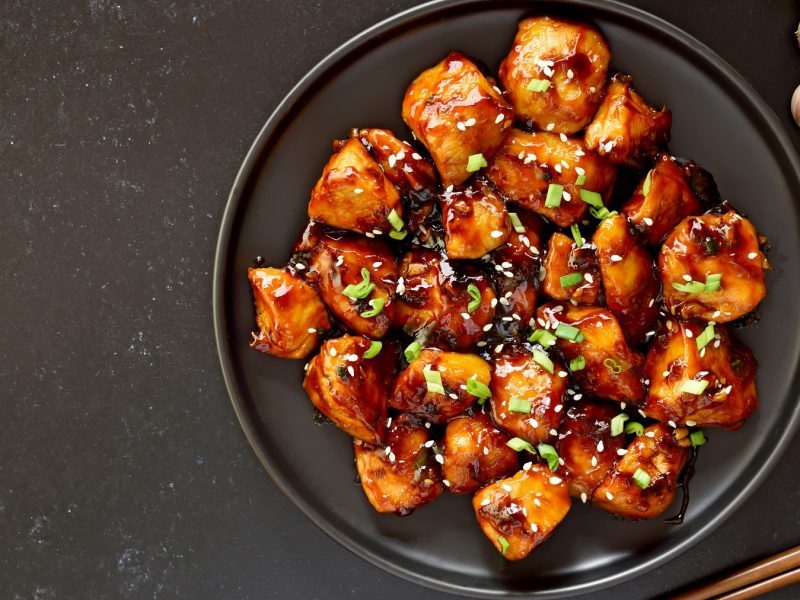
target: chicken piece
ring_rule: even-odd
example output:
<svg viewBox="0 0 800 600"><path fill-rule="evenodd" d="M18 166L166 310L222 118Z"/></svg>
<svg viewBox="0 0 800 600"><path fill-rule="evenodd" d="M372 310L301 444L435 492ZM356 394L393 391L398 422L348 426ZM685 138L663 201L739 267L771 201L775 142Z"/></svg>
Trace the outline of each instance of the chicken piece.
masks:
<svg viewBox="0 0 800 600"><path fill-rule="evenodd" d="M680 425L717 426L736 430L759 404L755 381L757 363L751 350L734 339L723 325L715 325L711 330L702 325L669 319L659 332L647 356L644 373L650 381L646 404L643 409L648 416L663 422L671 421Z"/></svg>
<svg viewBox="0 0 800 600"><path fill-rule="evenodd" d="M478 398L468 380L473 379L484 386L488 386L490 381L490 365L477 355L442 351L434 349L425 349L398 377L389 401L390 406L396 409L418 415L435 424L440 424L461 413L476 402Z"/></svg>
<svg viewBox="0 0 800 600"><path fill-rule="evenodd" d="M442 220L446 238L446 251L449 259L476 259L504 244L511 232L512 228L504 203L486 183L474 181L471 185L444 193L441 197Z"/></svg>
<svg viewBox="0 0 800 600"><path fill-rule="evenodd" d="M688 182L683 170L668 153L662 153L658 157L654 166L641 181L628 202L623 206L622 211L634 226L644 244L654 246L660 244L679 222L689 215L702 213L701 204Z"/></svg>
<svg viewBox="0 0 800 600"><path fill-rule="evenodd" d="M345 336L325 341L318 355L311 359L308 365L303 385L313 404L339 427L353 437L372 444L381 444L385 431L389 396L397 371L397 347L393 341L383 341L381 351L373 358L365 358L364 354L376 343L362 336Z"/></svg>
<svg viewBox="0 0 800 600"><path fill-rule="evenodd" d="M256 322L259 329L257 334L253 333L251 347L261 352L284 358L305 358L319 342L319 335L330 328L328 314L317 292L300 278L285 270L273 268L250 268L247 273L253 292L256 315Z"/></svg>
<svg viewBox="0 0 800 600"><path fill-rule="evenodd" d="M501 480L478 491L472 501L477 519L484 533L497 549L507 560L521 560L549 537L555 528L565 517L571 506L568 489L562 478L551 472L548 467L538 464L522 470L512 477Z"/></svg>
<svg viewBox="0 0 800 600"><path fill-rule="evenodd" d="M624 446L624 435L612 436L610 422L619 412L609 403L587 400L566 405L565 418L560 428L556 446L559 457L564 460L563 472L567 480L571 496L580 498L584 503L609 470L613 468L618 456L617 451Z"/></svg>
<svg viewBox="0 0 800 600"><path fill-rule="evenodd" d="M547 353L541 346L517 345L505 345L500 353L494 355L492 363L491 396L492 416L495 422L505 430L534 444L549 441L555 434L563 417L563 404L568 382L566 371L552 353L547 359ZM545 365L536 361L538 357Z"/></svg>
<svg viewBox="0 0 800 600"><path fill-rule="evenodd" d="M513 123L514 117L512 108L472 61L461 53L452 52L440 63L420 74L407 89L402 106L402 118L431 154L444 186L457 185L469 178L472 173L468 168L471 156L481 154L484 160L489 160L499 147L506 131Z"/></svg>
<svg viewBox="0 0 800 600"><path fill-rule="evenodd" d="M322 175L312 191L308 209L309 219L334 227L364 234L376 235L393 231L393 227L387 218L393 209L402 220L403 208L398 191L360 141L352 138L334 144L335 151L323 170Z"/></svg>
<svg viewBox="0 0 800 600"><path fill-rule="evenodd" d="M495 309L495 333L505 337L518 336L526 327L535 310L537 297L536 280L544 253L544 242L545 228L542 219L532 212L518 209L508 215L518 221L505 244L491 253L487 266L491 267L492 280L498 299Z"/></svg>
<svg viewBox="0 0 800 600"><path fill-rule="evenodd" d="M658 259L659 274L662 282L665 303L670 312L683 319L699 318L706 321L725 322L733 321L754 310L765 296L766 290L763 269L769 266L759 247L759 237L752 223L731 210L721 213L709 213L684 219L667 238Z"/></svg>
<svg viewBox="0 0 800 600"><path fill-rule="evenodd" d="M671 124L671 112L667 109L656 110L645 101L632 87L632 77L618 74L611 79L600 107L586 130L585 141L587 147L608 158L614 163L635 168L643 168L654 159L669 140Z"/></svg>
<svg viewBox="0 0 800 600"><path fill-rule="evenodd" d="M448 490L456 495L474 492L481 486L497 478L511 475L519 469L519 460L516 452L506 445L509 439L507 435L496 428L489 416L483 413L456 417L449 421L445 430L444 447L444 462L442 467L443 477L448 483Z"/></svg>
<svg viewBox="0 0 800 600"><path fill-rule="evenodd" d="M645 394L642 380L644 357L629 348L621 328L613 313L603 308L584 306L575 306L569 303L549 303L537 309L537 322L540 318L557 337L557 346L565 360L569 361L574 380L585 390L599 397L640 406L643 402ZM580 331L576 341L560 336L558 327L562 323ZM577 369L572 366L577 363L584 363L583 368ZM569 335L570 330L566 330L564 335Z"/></svg>
<svg viewBox="0 0 800 600"><path fill-rule="evenodd" d="M660 292L660 283L657 277L655 263L649 254L630 231L626 216L617 214L603 220L596 230L593 239L597 261L602 279L606 305L615 315L626 337L631 344L640 344L647 341L649 332L654 331L659 315L659 307L656 302Z"/></svg>
<svg viewBox="0 0 800 600"><path fill-rule="evenodd" d="M580 189L598 192L607 204L616 176L614 165L589 150L579 138L568 138L545 132L528 133L518 129L512 129L490 163L486 173L494 186L510 201L545 217L562 227L567 227L581 220L586 213L588 205L580 197ZM546 206L549 192L560 203L555 206Z"/></svg>
<svg viewBox="0 0 800 600"><path fill-rule="evenodd" d="M500 65L499 76L519 119L538 129L571 134L583 129L590 121L602 99L610 57L608 45L600 33L589 25L545 17L533 17L521 21L512 49Z"/></svg>
<svg viewBox="0 0 800 600"><path fill-rule="evenodd" d="M600 274L597 265L594 246L587 243L578 248L573 239L563 234L556 232L550 237L547 254L544 261L545 276L542 282L542 291L555 300L572 300L581 304L596 304L601 295Z"/></svg>
<svg viewBox="0 0 800 600"><path fill-rule="evenodd" d="M334 315L348 328L357 333L376 339L382 338L387 332L393 321L395 304L393 300L397 281L397 267L391 250L384 242L338 232L319 235L307 278L316 280L321 297Z"/></svg>
<svg viewBox="0 0 800 600"><path fill-rule="evenodd" d="M417 508L432 501L444 491L433 455L425 445L429 440L429 432L421 418L407 414L402 414L392 420L386 435L386 447L376 447L354 439L356 465L360 482L370 504L380 513L394 513L400 516L408 515Z"/></svg>
<svg viewBox="0 0 800 600"><path fill-rule="evenodd" d="M678 476L687 462L691 452L688 431L684 428L674 430L666 425L658 423L645 428L643 435L637 436L628 447L627 452L604 478L592 495L592 503L606 511L632 519L648 519L662 514L672 503L676 493Z"/></svg>
<svg viewBox="0 0 800 600"><path fill-rule="evenodd" d="M446 257L430 250L412 250L404 256L399 265L398 297L395 312L395 323L409 335L429 345L457 350L465 350L473 346L483 334L483 328L492 322L494 315L493 302L495 295L484 275L468 266L461 267L457 273Z"/></svg>

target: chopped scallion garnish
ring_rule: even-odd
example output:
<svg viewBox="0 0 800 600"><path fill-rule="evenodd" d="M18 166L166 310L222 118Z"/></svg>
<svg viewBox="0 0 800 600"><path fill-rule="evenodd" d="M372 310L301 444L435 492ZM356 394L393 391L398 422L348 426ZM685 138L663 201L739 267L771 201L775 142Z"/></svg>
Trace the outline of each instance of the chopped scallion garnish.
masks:
<svg viewBox="0 0 800 600"><path fill-rule="evenodd" d="M642 424L638 422L633 421L625 424L624 430L626 434L634 434L637 436L643 435L644 428Z"/></svg>
<svg viewBox="0 0 800 600"><path fill-rule="evenodd" d="M690 440L693 447L703 446L707 441L707 440L702 430L695 430L690 435Z"/></svg>
<svg viewBox="0 0 800 600"><path fill-rule="evenodd" d="M571 273L560 277L560 284L563 290L564 289L575 286L579 284L583 281L583 276L579 273Z"/></svg>
<svg viewBox="0 0 800 600"><path fill-rule="evenodd" d="M426 383L428 393L432 393L444 395L446 393L442 383L441 374L437 371L432 370L429 368L424 368L423 373Z"/></svg>
<svg viewBox="0 0 800 600"><path fill-rule="evenodd" d="M586 361L583 356L579 356L569 361L568 365L570 370L574 372L574 371L578 371L583 370L586 366Z"/></svg>
<svg viewBox="0 0 800 600"><path fill-rule="evenodd" d="M632 478L638 487L642 489L647 489L650 485L652 480L649 474L641 468L637 468L637 470L633 473Z"/></svg>
<svg viewBox="0 0 800 600"><path fill-rule="evenodd" d="M677 290L681 292L692 294L701 293L705 291L705 286L702 282L694 281L690 281L686 283L672 283L672 287Z"/></svg>
<svg viewBox="0 0 800 600"><path fill-rule="evenodd" d="M410 363L417 359L420 355L422 347L419 341L414 341L409 344L404 350L404 355L406 362Z"/></svg>
<svg viewBox="0 0 800 600"><path fill-rule="evenodd" d="M580 342L584 340L584 336L579 329L570 325L560 322L555 331L555 336L575 342Z"/></svg>
<svg viewBox="0 0 800 600"><path fill-rule="evenodd" d="M576 186L580 186L584 184L586 180L586 175L584 174L580 174L576 179L575 184Z"/></svg>
<svg viewBox="0 0 800 600"><path fill-rule="evenodd" d="M504 536L500 536L496 539L501 547L501 551L504 556L508 550L510 546L510 545Z"/></svg>
<svg viewBox="0 0 800 600"><path fill-rule="evenodd" d="M368 349L363 353L363 358L368 359L373 358L379 354L382 348L382 342L378 341L372 341Z"/></svg>
<svg viewBox="0 0 800 600"><path fill-rule="evenodd" d="M702 350L706 346L715 338L714 324L708 324L701 334L696 337L696 343L698 351Z"/></svg>
<svg viewBox="0 0 800 600"><path fill-rule="evenodd" d="M397 213L395 209L392 209L387 218L390 224L391 224L395 231L401 231L404 226L404 222Z"/></svg>
<svg viewBox="0 0 800 600"><path fill-rule="evenodd" d="M546 79L533 79L528 83L526 87L527 91L536 92L545 92L551 86L551 81Z"/></svg>
<svg viewBox="0 0 800 600"><path fill-rule="evenodd" d="M470 283L467 288L467 292L471 299L467 307L468 312L471 313L475 311L479 307L481 303L481 293L478 287L474 284Z"/></svg>
<svg viewBox="0 0 800 600"><path fill-rule="evenodd" d="M517 213L513 212L509 212L508 214L514 229L517 233L525 233L526 229L521 222Z"/></svg>
<svg viewBox="0 0 800 600"><path fill-rule="evenodd" d="M556 339L554 335L550 332L544 329L536 329L528 338L531 343L538 343L547 348L556 344Z"/></svg>
<svg viewBox="0 0 800 600"><path fill-rule="evenodd" d="M564 186L560 184L550 183L549 185L545 202L545 207L551 208L560 206L564 189Z"/></svg>
<svg viewBox="0 0 800 600"><path fill-rule="evenodd" d="M559 465L559 457L557 452L553 446L545 443L540 443L537 447L539 455L547 461L549 469L552 471L556 471Z"/></svg>
<svg viewBox="0 0 800 600"><path fill-rule="evenodd" d="M386 300L383 298L375 298L371 300L370 299L369 304L372 308L359 314L360 316L366 318L371 318L376 316L381 313L384 307Z"/></svg>
<svg viewBox="0 0 800 600"><path fill-rule="evenodd" d="M482 153L469 155L466 170L469 172L475 172L487 166L488 164Z"/></svg>
<svg viewBox="0 0 800 600"><path fill-rule="evenodd" d="M535 362L541 366L551 374L555 373L554 372L554 365L551 359L544 353L538 350L533 350L533 358Z"/></svg>
<svg viewBox="0 0 800 600"><path fill-rule="evenodd" d="M600 220L603 220L610 217L618 215L617 211L609 211L605 206L599 207L601 208L590 207L589 211L592 216Z"/></svg>
<svg viewBox="0 0 800 600"><path fill-rule="evenodd" d="M571 233L577 247L581 247L583 244L583 240L578 224L572 224L570 228Z"/></svg>
<svg viewBox="0 0 800 600"><path fill-rule="evenodd" d="M683 383L681 390L682 392L694 395L699 395L703 394L709 383L707 380L688 380Z"/></svg>
<svg viewBox="0 0 800 600"><path fill-rule="evenodd" d="M525 450L526 451L533 454L537 454L535 448L528 442L518 437L513 437L505 444L512 449L518 452Z"/></svg>
<svg viewBox="0 0 800 600"><path fill-rule="evenodd" d="M596 208L599 208L604 206L601 194L590 190L581 189L579 193L580 199L584 202Z"/></svg>
<svg viewBox="0 0 800 600"><path fill-rule="evenodd" d="M611 419L611 436L617 436L623 433L624 429L624 423L630 419L629 415L624 413L620 413Z"/></svg>
<svg viewBox="0 0 800 600"><path fill-rule="evenodd" d="M614 359L609 357L609 358L604 359L603 363L609 371L613 374L617 374L621 373L623 369L622 366L618 363Z"/></svg>
<svg viewBox="0 0 800 600"><path fill-rule="evenodd" d="M512 397L509 401L508 406L509 412L522 413L526 414L530 414L532 407L532 402L524 399Z"/></svg>
<svg viewBox="0 0 800 600"><path fill-rule="evenodd" d="M405 230L398 231L393 230L389 232L389 236L393 239L398 240L403 240L407 236L408 232L409 231Z"/></svg>
<svg viewBox="0 0 800 600"><path fill-rule="evenodd" d="M722 276L721 274L711 274L706 277L705 292L708 293L714 292L720 289Z"/></svg>
<svg viewBox="0 0 800 600"><path fill-rule="evenodd" d="M651 177L653 170L651 169L647 174L643 183L642 192L644 196L648 196L651 186Z"/></svg>
<svg viewBox="0 0 800 600"><path fill-rule="evenodd" d="M491 392L488 386L477 379L475 375L466 380L466 391L470 394L479 398L479 404L483 404L485 400L491 398Z"/></svg>
<svg viewBox="0 0 800 600"><path fill-rule="evenodd" d="M362 281L357 284L350 284L343 289L342 294L352 299L363 299L369 296L370 293L375 289L375 285L370 282L370 272L365 268L361 268Z"/></svg>

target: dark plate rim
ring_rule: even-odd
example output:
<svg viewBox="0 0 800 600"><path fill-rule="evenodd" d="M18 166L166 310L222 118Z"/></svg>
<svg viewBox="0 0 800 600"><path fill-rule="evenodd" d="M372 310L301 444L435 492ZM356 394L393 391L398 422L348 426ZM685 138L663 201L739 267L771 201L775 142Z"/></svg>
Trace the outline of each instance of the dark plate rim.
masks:
<svg viewBox="0 0 800 600"><path fill-rule="evenodd" d="M235 229L240 205L249 180L272 136L280 131L286 118L291 116L293 106L331 67L360 47L376 41L382 33L429 13L456 7L492 3L485 0L433 0L394 15L364 30L333 50L296 83L269 117L253 142L234 180L222 217L214 260L212 286L212 308L215 339L224 381L237 419L261 464L281 491L304 515L329 536L358 556L386 571L412 582L445 592L487 598L528 595L553 597L595 591L632 579L678 556L707 536L726 520L748 499L772 471L792 440L800 422L800 403L797 403L767 458L728 504L681 542L636 566L588 582L533 592L481 589L444 582L399 566L356 541L344 535L298 493L290 482L284 479L263 446L237 381L237 370L228 347L229 340L224 283L230 260L230 241ZM800 184L800 161L795 148L777 117L745 79L716 53L703 43L667 21L643 10L614 0L550 0L548 4L604 12L614 17L638 21L652 28L702 59L737 91L757 114L753 115L779 144L783 160L791 166L790 174ZM797 390L798 370L794 374L791 389Z"/></svg>

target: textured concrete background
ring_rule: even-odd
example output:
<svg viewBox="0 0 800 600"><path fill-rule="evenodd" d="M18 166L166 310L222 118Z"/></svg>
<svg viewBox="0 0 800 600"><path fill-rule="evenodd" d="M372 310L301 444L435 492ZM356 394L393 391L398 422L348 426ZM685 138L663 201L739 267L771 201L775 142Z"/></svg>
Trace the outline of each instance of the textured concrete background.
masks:
<svg viewBox="0 0 800 600"><path fill-rule="evenodd" d="M263 473L233 417L218 368L211 325L211 268L217 229L229 187L246 150L270 112L299 77L336 46L369 25L417 3L410 0L291 1L53 1L3 0L0 5L0 282L0 598L419 598L443 597L386 574L345 551L297 512ZM800 56L791 35L800 15L796 2L751 0L676 2L641 0L633 3L662 16L706 42L749 79L800 142L787 110L788 97L800 78ZM764 486L725 526L692 550L658 570L594 598L650 598L714 572L748 562L800 542L800 444L796 441ZM773 594L773 598L797 598L800 588Z"/></svg>

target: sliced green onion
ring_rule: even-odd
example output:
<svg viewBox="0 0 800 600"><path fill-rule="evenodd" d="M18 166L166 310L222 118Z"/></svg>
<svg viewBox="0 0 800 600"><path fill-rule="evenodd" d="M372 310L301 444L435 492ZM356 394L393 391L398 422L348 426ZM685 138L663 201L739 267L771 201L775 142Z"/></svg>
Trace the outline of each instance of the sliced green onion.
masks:
<svg viewBox="0 0 800 600"><path fill-rule="evenodd" d="M512 449L518 452L525 450L526 451L533 454L537 454L535 448L528 442L518 437L514 437L505 444Z"/></svg>
<svg viewBox="0 0 800 600"><path fill-rule="evenodd" d="M637 468L632 477L637 486L644 490L650 486L652 480L649 474L641 468Z"/></svg>
<svg viewBox="0 0 800 600"><path fill-rule="evenodd" d="M651 169L647 174L643 183L642 192L644 196L648 196L651 186L651 177L653 170Z"/></svg>
<svg viewBox="0 0 800 600"><path fill-rule="evenodd" d="M394 230L389 232L389 236L393 239L398 240L403 240L407 236L408 232L407 230L398 231L394 231Z"/></svg>
<svg viewBox="0 0 800 600"><path fill-rule="evenodd" d="M611 436L617 436L623 433L624 429L624 423L630 419L629 415L624 413L620 413L611 419Z"/></svg>
<svg viewBox="0 0 800 600"><path fill-rule="evenodd" d="M376 316L381 313L384 307L386 300L383 298L376 298L369 301L369 304L372 308L359 314L360 316L366 318L371 318Z"/></svg>
<svg viewBox="0 0 800 600"><path fill-rule="evenodd" d="M617 374L621 373L623 369L621 365L614 360L615 359L608 357L603 362L604 366L613 374Z"/></svg>
<svg viewBox="0 0 800 600"><path fill-rule="evenodd" d="M497 540L501 547L501 551L504 556L508 550L510 546L508 542L505 537L501 536L500 535L497 539Z"/></svg>
<svg viewBox="0 0 800 600"><path fill-rule="evenodd" d="M428 393L433 393L445 395L445 391L443 385L440 373L429 368L424 368L423 372L426 382Z"/></svg>
<svg viewBox="0 0 800 600"><path fill-rule="evenodd" d="M637 436L643 435L644 428L642 424L638 422L633 421L625 424L624 430L626 434L634 434Z"/></svg>
<svg viewBox="0 0 800 600"><path fill-rule="evenodd" d="M600 208L604 206L601 194L596 192L584 189L581 189L579 193L580 199L584 202L596 208Z"/></svg>
<svg viewBox="0 0 800 600"><path fill-rule="evenodd" d="M466 170L469 172L475 172L487 166L488 164L482 153L469 155Z"/></svg>
<svg viewBox="0 0 800 600"><path fill-rule="evenodd" d="M544 92L551 86L551 81L546 79L533 79L528 83L526 87L527 91L536 92Z"/></svg>
<svg viewBox="0 0 800 600"><path fill-rule="evenodd" d="M404 350L404 355L406 362L411 363L419 357L421 353L422 346L419 341L414 341L409 344Z"/></svg>
<svg viewBox="0 0 800 600"><path fill-rule="evenodd" d="M571 360L570 360L568 364L571 371L578 371L583 370L586 366L586 361L583 356L579 356Z"/></svg>
<svg viewBox="0 0 800 600"><path fill-rule="evenodd" d="M362 281L357 284L350 284L343 289L342 294L352 299L363 299L369 296L370 293L375 289L375 285L370 282L370 272L365 268L361 268Z"/></svg>
<svg viewBox="0 0 800 600"><path fill-rule="evenodd" d="M707 441L707 440L702 430L695 430L690 435L690 440L693 447L703 446Z"/></svg>
<svg viewBox="0 0 800 600"><path fill-rule="evenodd" d="M681 292L692 294L701 293L705 291L706 286L702 282L694 281L690 281L686 283L672 283L672 287L677 290Z"/></svg>
<svg viewBox="0 0 800 600"><path fill-rule="evenodd" d="M590 207L589 211L592 216L600 220L603 220L610 217L618 215L617 211L609 211L605 206L598 208Z"/></svg>
<svg viewBox="0 0 800 600"><path fill-rule="evenodd" d="M575 184L576 186L580 186L584 184L586 180L586 175L584 174L580 174L576 179Z"/></svg>
<svg viewBox="0 0 800 600"><path fill-rule="evenodd" d="M572 224L570 229L572 236L575 241L577 247L581 247L583 244L583 240L578 224Z"/></svg>
<svg viewBox="0 0 800 600"><path fill-rule="evenodd" d="M378 341L372 341L368 349L363 353L363 358L368 359L373 358L379 354L382 348L382 342Z"/></svg>
<svg viewBox="0 0 800 600"><path fill-rule="evenodd" d="M533 357L534 361L540 365L551 374L555 373L554 372L554 365L551 359L544 353L538 350L533 350Z"/></svg>
<svg viewBox="0 0 800 600"><path fill-rule="evenodd" d="M682 392L694 395L700 395L704 392L707 387L709 382L706 380L688 380L683 383L681 390Z"/></svg>
<svg viewBox="0 0 800 600"><path fill-rule="evenodd" d="M559 323L555 331L555 336L575 342L580 342L584 340L584 336L579 329L564 323Z"/></svg>
<svg viewBox="0 0 800 600"><path fill-rule="evenodd" d="M547 348L554 345L556 342L556 337L550 332L544 329L535 329L528 339L532 343L540 343L543 347Z"/></svg>
<svg viewBox="0 0 800 600"><path fill-rule="evenodd" d="M720 290L721 284L722 274L711 274L707 276L705 286L705 292L708 293L714 292Z"/></svg>
<svg viewBox="0 0 800 600"><path fill-rule="evenodd" d="M468 312L471 313L475 311L479 307L481 303L481 293L478 287L474 284L470 283L467 288L467 292L471 299L467 307Z"/></svg>
<svg viewBox="0 0 800 600"><path fill-rule="evenodd" d="M551 183L549 185L545 202L545 207L559 207L561 203L564 187L563 185Z"/></svg>
<svg viewBox="0 0 800 600"><path fill-rule="evenodd" d="M702 350L706 346L715 338L714 324L708 324L702 333L696 337L696 343L698 351Z"/></svg>
<svg viewBox="0 0 800 600"><path fill-rule="evenodd" d="M428 448L423 446L418 453L414 461L413 466L415 471L421 471L425 467L427 463L428 453Z"/></svg>
<svg viewBox="0 0 800 600"><path fill-rule="evenodd" d="M512 225L514 229L517 233L525 233L526 230L518 216L516 212L509 212L508 214L510 218Z"/></svg>
<svg viewBox="0 0 800 600"><path fill-rule="evenodd" d="M508 406L509 412L522 413L526 414L530 414L532 407L532 402L524 399L512 397L509 401Z"/></svg>
<svg viewBox="0 0 800 600"><path fill-rule="evenodd" d="M579 284L583 281L583 276L579 273L571 273L560 277L560 284L563 290L564 289L575 286Z"/></svg>
<svg viewBox="0 0 800 600"><path fill-rule="evenodd" d="M477 380L476 375L466 380L466 391L470 394L479 398L479 404L483 404L485 400L491 398L491 391L487 385Z"/></svg>
<svg viewBox="0 0 800 600"><path fill-rule="evenodd" d="M390 224L391 224L395 231L401 231L404 226L404 222L397 213L395 209L392 209L387 218Z"/></svg>
<svg viewBox="0 0 800 600"><path fill-rule="evenodd" d="M549 469L552 471L556 471L559 465L559 457L557 452L552 445L542 443L537 446L538 454L547 461Z"/></svg>

